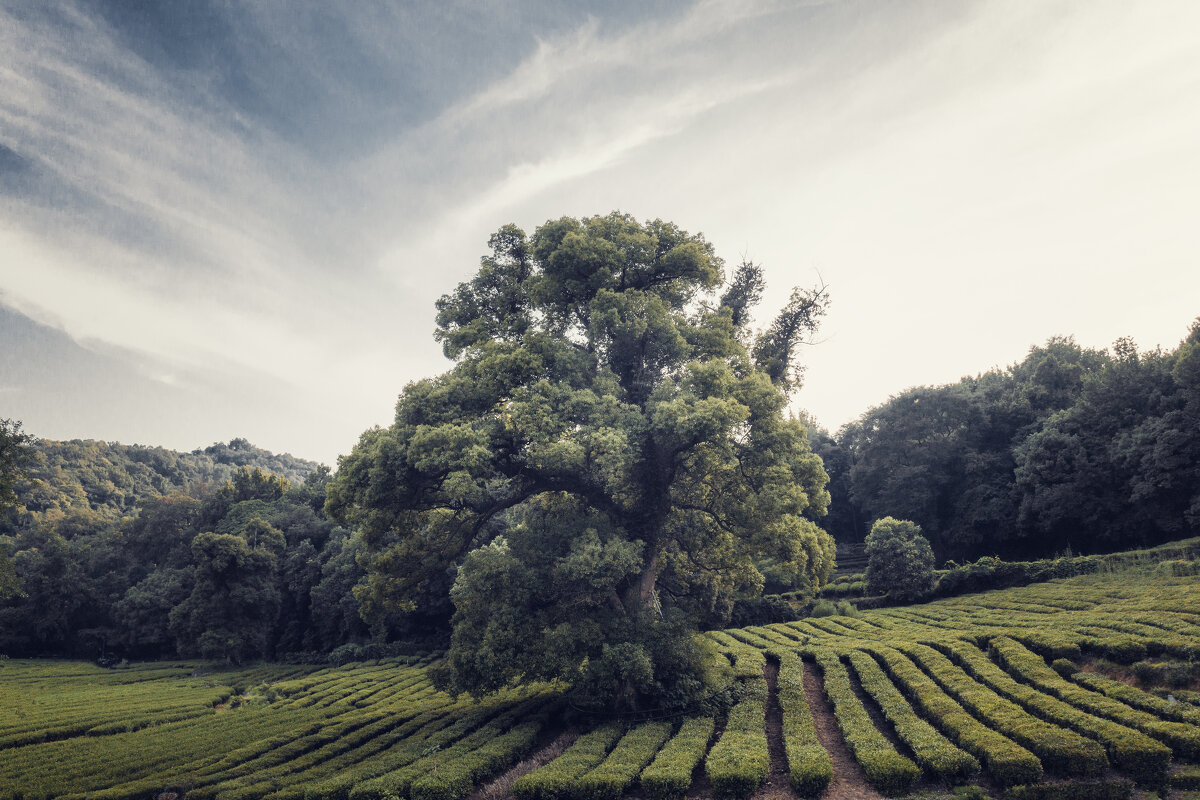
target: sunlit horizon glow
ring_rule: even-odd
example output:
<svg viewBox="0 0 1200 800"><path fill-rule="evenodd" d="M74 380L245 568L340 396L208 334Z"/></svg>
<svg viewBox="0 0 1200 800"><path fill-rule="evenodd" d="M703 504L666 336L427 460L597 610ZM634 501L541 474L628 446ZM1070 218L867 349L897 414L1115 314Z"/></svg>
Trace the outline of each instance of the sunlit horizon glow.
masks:
<svg viewBox="0 0 1200 800"><path fill-rule="evenodd" d="M834 300L818 346L805 350L806 382L795 402L831 431L909 386L945 383L1021 360L1029 347L1061 334L1098 349L1129 335L1144 349L1176 346L1200 311L1200 147L1200 6L1187 2L904 3L719 0L665 5L514 3L383 6L73 3L31 8L0 2L0 411L40 437L119 440L188 450L241 436L265 448L334 464L371 425L386 425L403 385L448 367L432 337L434 300L473 273L491 232L512 221L530 232L547 219L622 211L702 232L729 265L746 256L765 266L769 289L755 318L764 325L795 286L826 281Z"/></svg>

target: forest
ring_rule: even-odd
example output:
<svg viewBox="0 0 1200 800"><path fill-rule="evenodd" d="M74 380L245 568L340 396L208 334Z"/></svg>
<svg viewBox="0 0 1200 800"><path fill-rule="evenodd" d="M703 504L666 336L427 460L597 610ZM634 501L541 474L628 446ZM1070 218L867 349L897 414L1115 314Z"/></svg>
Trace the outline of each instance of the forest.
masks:
<svg viewBox="0 0 1200 800"><path fill-rule="evenodd" d="M833 435L813 425L809 433L830 477L831 508L824 526L840 540L862 539L873 520L886 515L918 521L940 558L964 560L992 554L1013 558L1038 558L1067 550L1091 554L1154 544L1191 535L1200 521L1200 322L1196 320L1177 349L1139 352L1134 342L1120 338L1109 351L1083 348L1066 336L1032 347L1023 361L939 387L914 387L867 411Z"/></svg>
<svg viewBox="0 0 1200 800"><path fill-rule="evenodd" d="M312 660L450 647L449 687L479 693L532 674L609 685L619 671L637 693L689 695L663 674L687 675L689 656L639 622L648 607L657 629L717 629L767 589L812 596L829 584L835 543L861 542L876 519L892 516L918 524L939 565L991 556L1022 560L1130 549L1193 536L1200 518L1200 320L1176 349L1141 352L1125 338L1106 351L1083 348L1066 336L1032 347L1022 361L944 386L908 388L834 433L786 410L803 377L795 345L816 330L829 298L824 286L797 292L761 331L750 325L766 276L752 263L727 271L705 240L659 220L643 224L617 215L547 222L531 238L512 225L498 231L476 277L439 301L437 336L454 365L450 372L406 387L392 427L368 430L337 469L267 452L240 438L189 453L92 441L56 442L5 432L24 455L0 524L0 653L23 656ZM472 665L485 650L509 666L499 672ZM622 672L631 657L644 659L637 678ZM511 626L497 629L497 607L509 609Z"/></svg>

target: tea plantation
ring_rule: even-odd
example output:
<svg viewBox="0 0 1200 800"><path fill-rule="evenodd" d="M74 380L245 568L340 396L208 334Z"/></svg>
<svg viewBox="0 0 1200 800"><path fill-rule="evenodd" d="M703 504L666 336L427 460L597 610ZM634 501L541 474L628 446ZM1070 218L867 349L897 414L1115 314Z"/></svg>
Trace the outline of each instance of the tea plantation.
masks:
<svg viewBox="0 0 1200 800"><path fill-rule="evenodd" d="M332 667L268 665L228 673L192 663L156 663L109 670L78 662L5 660L0 667L0 798L205 798L460 800L469 796L526 800L614 800L623 796L743 798L756 793L772 768L766 718L776 713L790 794L819 798L836 776L828 735L823 742L814 716L832 714L859 779L885 795L1035 798L1189 797L1200 782L1200 702L1191 665L1200 658L1200 583L1177 563L1140 567L909 606L704 634L729 664L735 702L722 714L612 722L572 714L557 686L526 686L479 702L434 691L426 669L433 656ZM1156 687L1154 675L1176 674L1175 687ZM502 786L487 784L515 766ZM553 741L562 754L544 757Z"/></svg>

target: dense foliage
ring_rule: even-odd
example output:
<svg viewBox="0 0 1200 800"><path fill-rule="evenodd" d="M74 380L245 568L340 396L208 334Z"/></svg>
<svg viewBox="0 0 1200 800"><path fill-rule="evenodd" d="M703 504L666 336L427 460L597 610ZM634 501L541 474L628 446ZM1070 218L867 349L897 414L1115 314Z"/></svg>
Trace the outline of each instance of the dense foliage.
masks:
<svg viewBox="0 0 1200 800"><path fill-rule="evenodd" d="M831 515L825 525L839 540L860 541L873 520L890 515L918 522L940 558L970 558L993 554L1009 557L1041 557L1068 549L1102 553L1192 536L1200 525L1200 322L1177 350L1139 353L1131 341L1119 339L1111 353L1081 348L1070 339L1052 339L1044 347L1034 347L1023 362L945 386L913 388L872 409L831 437L817 433L814 446L830 475Z"/></svg>
<svg viewBox="0 0 1200 800"><path fill-rule="evenodd" d="M832 570L832 540L811 519L826 512L825 472L810 448L804 423L785 414L789 391L798 385L797 345L813 332L826 306L825 290L796 291L783 311L755 338L747 327L763 282L760 268L743 263L728 280L709 242L658 219L644 224L617 213L602 217L550 220L530 236L512 225L497 231L475 277L438 301L437 336L454 365L447 373L405 387L392 427L368 431L339 466L327 507L343 522L359 526L367 545L373 597L380 607L402 609L437 601L453 576L454 630L445 679L451 689L483 693L525 678L563 678L584 695L628 705L680 702L702 690L687 627L763 584L755 559L767 557L812 587L821 584Z"/></svg>
<svg viewBox="0 0 1200 800"><path fill-rule="evenodd" d="M22 431L20 422L7 419L0 419L0 514L4 514L18 503L18 498L14 490L16 485L26 474L26 469L32 460L31 443L32 437ZM20 583L8 554L0 547L0 602L20 596Z"/></svg>
<svg viewBox="0 0 1200 800"><path fill-rule="evenodd" d="M874 523L866 539L868 562L866 573L866 588L872 594L887 595L900 599L916 599L926 594L934 583L934 558L929 542L920 534L920 527L909 521L885 517Z"/></svg>
<svg viewBox="0 0 1200 800"><path fill-rule="evenodd" d="M26 473L14 482L16 501L0 534L0 567L8 563L19 592L0 601L0 651L8 654L148 657L194 655L238 661L299 651L321 651L372 638L352 591L365 577L356 560L361 545L357 537L330 522L322 512L329 469L288 456L273 456L240 439L189 454L103 443L35 440ZM380 619L375 635L408 633L403 619ZM297 482L259 469L260 463L295 476L304 467L307 475Z"/></svg>
<svg viewBox="0 0 1200 800"><path fill-rule="evenodd" d="M77 518L76 527L83 529L93 522L116 520L136 512L147 501L175 493L199 494L222 487L242 467L258 468L298 484L321 465L288 455L277 455L256 447L244 439L236 439L185 454L157 447L88 440L57 441L37 438L30 443L30 456L21 475L11 481L17 501L11 511L0 516L0 533L11 533L24 527L73 516Z"/></svg>

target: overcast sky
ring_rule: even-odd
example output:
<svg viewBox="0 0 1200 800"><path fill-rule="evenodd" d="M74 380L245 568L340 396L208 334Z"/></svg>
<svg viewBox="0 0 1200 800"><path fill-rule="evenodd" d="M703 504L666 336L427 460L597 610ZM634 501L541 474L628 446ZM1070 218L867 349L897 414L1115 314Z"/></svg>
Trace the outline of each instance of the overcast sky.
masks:
<svg viewBox="0 0 1200 800"><path fill-rule="evenodd" d="M474 273L490 232L512 221L531 231L549 218L622 211L703 232L729 263L746 256L764 265L770 286L759 319L768 319L795 284L828 283L834 301L796 402L832 430L911 385L943 383L1020 360L1031 345L1060 334L1100 348L1128 334L1143 348L1176 346L1200 308L1200 2L1148 0L865 2L560 3L513 0L426 3L0 2L0 417L19 418L34 435L158 444L185 451L240 435L261 446L334 464L366 427L390 422L396 396L406 383L448 368L432 338L434 300Z"/></svg>

